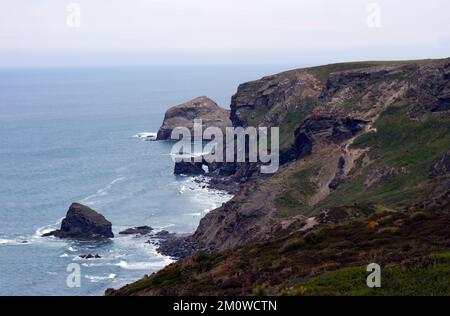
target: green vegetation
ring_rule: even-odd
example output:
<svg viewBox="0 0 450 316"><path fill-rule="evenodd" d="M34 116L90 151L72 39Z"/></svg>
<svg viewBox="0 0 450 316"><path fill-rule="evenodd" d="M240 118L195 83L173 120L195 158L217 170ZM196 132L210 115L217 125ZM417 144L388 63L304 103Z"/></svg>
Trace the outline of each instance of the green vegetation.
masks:
<svg viewBox="0 0 450 316"><path fill-rule="evenodd" d="M417 212L411 215L411 220L416 221L420 221L425 220L429 218L429 214L428 214L424 212Z"/></svg>
<svg viewBox="0 0 450 316"><path fill-rule="evenodd" d="M296 215L309 209L308 202L308 198L315 194L317 190L317 188L315 184L311 182L311 178L314 173L314 170L311 166L310 168L298 171L288 178L286 185L287 188L281 196L276 199L277 212L277 216L284 217Z"/></svg>
<svg viewBox="0 0 450 316"><path fill-rule="evenodd" d="M382 284L381 288L370 289L366 285L367 274L365 267L350 267L331 272L312 279L301 285L306 289L305 295L318 296L365 296L369 295L390 296L423 296L450 295L450 252L405 261L400 264L392 264L388 265L382 269L381 280ZM285 294L298 295L297 288Z"/></svg>
<svg viewBox="0 0 450 316"><path fill-rule="evenodd" d="M127 290L128 294L132 294L139 291L147 289L151 289L158 286L162 284L168 285L172 284L176 284L180 276L181 276L179 267L171 267L171 269L163 270L164 272L153 278L145 278L138 281L130 285Z"/></svg>
<svg viewBox="0 0 450 316"><path fill-rule="evenodd" d="M300 99L293 101L296 105L296 111L288 113L286 117L281 125L280 130L280 149L283 150L288 149L294 144L295 138L295 131L299 126L302 121L310 114L314 107L314 102L310 99L306 98L301 100Z"/></svg>
<svg viewBox="0 0 450 316"><path fill-rule="evenodd" d="M194 255L194 261L197 262L201 262L206 260L209 256L206 252L201 251L199 252L198 253Z"/></svg>
<svg viewBox="0 0 450 316"><path fill-rule="evenodd" d="M260 286L262 285L258 285L252 290L252 294L256 296L264 296L266 295L266 291L265 291L264 287Z"/></svg>
<svg viewBox="0 0 450 316"><path fill-rule="evenodd" d="M377 65L378 62L350 62L348 63L340 63L321 66L309 68L308 70L312 72L316 77L324 83L326 82L330 74L336 72L359 69L371 67Z"/></svg>
<svg viewBox="0 0 450 316"><path fill-rule="evenodd" d="M286 253L288 252L297 251L305 247L306 244L304 239L302 238L297 239L289 240L281 247L280 252L281 253Z"/></svg>
<svg viewBox="0 0 450 316"><path fill-rule="evenodd" d="M270 108L268 107L260 107L252 111L248 120L249 126L257 126L262 122L266 115L270 110Z"/></svg>

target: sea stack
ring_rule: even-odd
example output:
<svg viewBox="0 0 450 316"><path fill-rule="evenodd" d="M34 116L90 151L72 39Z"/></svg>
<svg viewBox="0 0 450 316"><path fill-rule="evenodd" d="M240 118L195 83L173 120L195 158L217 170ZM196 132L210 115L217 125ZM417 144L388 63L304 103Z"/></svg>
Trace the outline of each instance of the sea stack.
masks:
<svg viewBox="0 0 450 316"><path fill-rule="evenodd" d="M53 236L59 238L82 239L98 239L113 238L114 236L111 223L102 215L88 207L78 203L73 203L70 207L65 218L63 220L60 229L43 235L43 237Z"/></svg>
<svg viewBox="0 0 450 316"><path fill-rule="evenodd" d="M171 140L171 131L177 127L185 127L191 130L192 136L193 134L194 119L202 119L203 129L210 127L220 127L225 134L225 128L233 126L230 119L230 111L219 106L212 100L205 96L202 96L190 101L173 107L166 111L163 123L158 132L157 136L157 140Z"/></svg>

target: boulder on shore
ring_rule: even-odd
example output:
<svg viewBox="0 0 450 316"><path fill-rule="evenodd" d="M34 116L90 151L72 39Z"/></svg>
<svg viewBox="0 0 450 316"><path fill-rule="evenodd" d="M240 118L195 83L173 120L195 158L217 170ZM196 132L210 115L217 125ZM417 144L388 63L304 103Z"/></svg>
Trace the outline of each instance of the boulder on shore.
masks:
<svg viewBox="0 0 450 316"><path fill-rule="evenodd" d="M41 235L44 237L53 236L59 238L84 239L98 239L113 238L112 225L105 217L88 207L78 203L73 203L70 207L65 218L63 220L60 229Z"/></svg>
<svg viewBox="0 0 450 316"><path fill-rule="evenodd" d="M219 106L213 101L206 96L202 96L188 102L173 107L167 110L163 123L158 132L157 136L157 140L170 140L172 131L177 127L186 127L191 131L191 135L193 136L194 119L202 119L203 130L209 127L218 127L225 133L226 127L231 127L232 125L230 118L230 111Z"/></svg>

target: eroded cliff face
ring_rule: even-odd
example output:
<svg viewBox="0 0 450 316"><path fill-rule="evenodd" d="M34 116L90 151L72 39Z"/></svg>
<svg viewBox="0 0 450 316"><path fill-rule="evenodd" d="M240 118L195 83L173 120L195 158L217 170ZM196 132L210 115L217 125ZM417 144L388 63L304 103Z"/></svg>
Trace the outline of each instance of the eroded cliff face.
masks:
<svg viewBox="0 0 450 316"><path fill-rule="evenodd" d="M432 181L420 172L421 167L439 163L445 148L450 146L449 119L450 59L432 61L385 63L351 63L296 70L283 73L240 85L232 99L230 116L234 126L280 126L281 160L283 165L276 174L269 176L259 175L258 168L247 163L235 164L231 176L240 179L245 175L241 191L230 202L208 214L201 222L196 233L188 239L199 250L218 251L237 246L256 240L265 240L294 223L306 220L310 214L320 213L323 208L362 202L379 203L392 207L406 205L418 199L441 193L449 186L448 173L441 175L440 181ZM371 179L377 167L381 170L402 170L388 173L378 179ZM382 190L385 185L392 185L391 191ZM414 156L420 154L424 157L414 160ZM363 183L375 183L370 188Z"/></svg>
<svg viewBox="0 0 450 316"><path fill-rule="evenodd" d="M230 115L230 111L220 107L213 101L207 97L202 96L188 102L172 107L166 112L163 123L158 132L157 139L160 140L170 140L172 130L178 127L188 127L191 131L191 135L193 136L194 119L202 119L203 129L210 127L216 127L221 128L225 133L225 128L231 126Z"/></svg>

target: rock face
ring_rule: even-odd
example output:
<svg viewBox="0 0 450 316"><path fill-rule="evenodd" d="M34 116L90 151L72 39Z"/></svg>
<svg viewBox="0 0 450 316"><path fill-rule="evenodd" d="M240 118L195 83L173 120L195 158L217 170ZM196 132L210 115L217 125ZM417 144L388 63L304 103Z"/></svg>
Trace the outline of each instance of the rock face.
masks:
<svg viewBox="0 0 450 316"><path fill-rule="evenodd" d="M173 258L185 258L191 255L195 250L194 246L185 238L181 237L177 237L174 235L169 233L169 234L157 236L160 241L159 247L157 251Z"/></svg>
<svg viewBox="0 0 450 316"><path fill-rule="evenodd" d="M54 236L58 238L83 239L96 239L113 238L114 235L111 228L112 227L111 222L105 219L105 217L88 207L74 202L70 207L65 218L63 220L60 229L43 235L43 237Z"/></svg>
<svg viewBox="0 0 450 316"><path fill-rule="evenodd" d="M434 178L445 175L450 173L450 150L448 150L438 162L432 166L432 167L429 174L431 178Z"/></svg>
<svg viewBox="0 0 450 316"><path fill-rule="evenodd" d="M369 188L375 185L385 179L389 177L395 177L400 175L404 175L408 174L408 170L404 167L399 168L384 166L380 168L378 168L372 169L369 173L364 183L365 188Z"/></svg>
<svg viewBox="0 0 450 316"><path fill-rule="evenodd" d="M310 155L312 152L313 145L319 145L322 143L334 143L338 144L354 136L363 129L364 125L368 123L364 121L350 118L342 118L330 116L312 116L305 120L295 132L295 151L297 154L297 159Z"/></svg>
<svg viewBox="0 0 450 316"><path fill-rule="evenodd" d="M183 104L178 105L171 108L166 112L163 123L158 132L157 136L157 140L170 140L172 130L177 127L186 127L190 129L193 136L194 119L201 119L204 130L208 127L219 127L225 132L226 127L232 126L229 116L230 116L230 111L220 107L213 101L206 96L202 96Z"/></svg>
<svg viewBox="0 0 450 316"><path fill-rule="evenodd" d="M201 175L205 174L205 170L203 168L203 163L199 162L177 162L175 165L174 170L174 174L179 175Z"/></svg>

